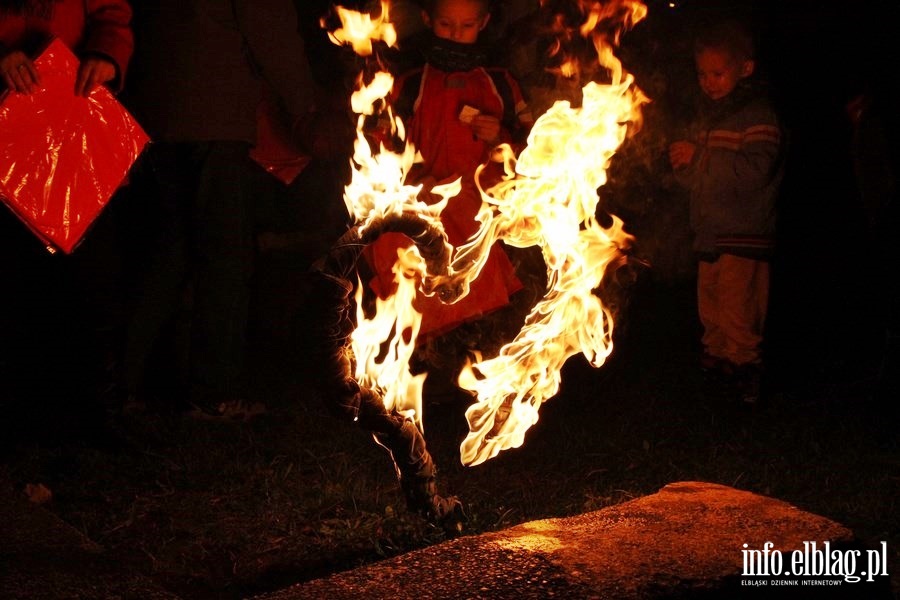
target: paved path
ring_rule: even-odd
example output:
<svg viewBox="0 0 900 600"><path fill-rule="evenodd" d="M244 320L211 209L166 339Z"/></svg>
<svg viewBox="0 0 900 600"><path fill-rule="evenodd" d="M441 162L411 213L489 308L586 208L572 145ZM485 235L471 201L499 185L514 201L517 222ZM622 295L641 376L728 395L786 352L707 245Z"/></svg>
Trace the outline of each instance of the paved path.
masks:
<svg viewBox="0 0 900 600"><path fill-rule="evenodd" d="M774 579L792 581L797 577L751 578L743 576L742 544L759 548L768 540L787 557L807 540L848 550L858 547L851 531L832 521L800 510L784 502L715 484L684 482L667 485L660 492L605 509L568 518L533 521L499 532L461 538L391 559L261 596L257 600L357 599L430 600L495 599L499 600L580 599L648 600L657 599L755 599L786 598L891 600L888 578L869 584L844 582L828 587L777 586ZM767 579L766 588L748 586L746 581Z"/></svg>

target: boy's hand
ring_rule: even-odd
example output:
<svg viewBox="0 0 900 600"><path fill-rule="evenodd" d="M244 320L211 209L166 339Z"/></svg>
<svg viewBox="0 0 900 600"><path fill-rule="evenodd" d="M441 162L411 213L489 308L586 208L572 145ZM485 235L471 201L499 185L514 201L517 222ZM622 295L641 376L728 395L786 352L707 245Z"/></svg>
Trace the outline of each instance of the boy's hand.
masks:
<svg viewBox="0 0 900 600"><path fill-rule="evenodd" d="M499 140L501 128L500 119L488 115L480 114L472 118L471 125L472 130L475 137L489 144L496 144Z"/></svg>
<svg viewBox="0 0 900 600"><path fill-rule="evenodd" d="M75 90L75 95L86 97L98 86L113 80L116 76L116 67L112 62L104 58L96 56L90 56L81 61L76 77Z"/></svg>
<svg viewBox="0 0 900 600"><path fill-rule="evenodd" d="M435 185L437 185L435 178L429 175L417 182L423 186L416 198L420 201L430 205L440 201L441 197L431 191Z"/></svg>
<svg viewBox="0 0 900 600"><path fill-rule="evenodd" d="M443 200L444 196L433 191L435 187L450 184L460 179L459 175L454 174L439 181L432 176L428 175L414 181L407 182L412 185L421 184L422 188L417 196L418 200L430 205Z"/></svg>
<svg viewBox="0 0 900 600"><path fill-rule="evenodd" d="M675 141L669 147L669 159L673 169L678 170L688 167L693 161L696 150L696 144L686 141Z"/></svg>
<svg viewBox="0 0 900 600"><path fill-rule="evenodd" d="M13 51L0 58L0 73L7 87L12 91L23 94L30 94L36 92L40 83L40 79L37 70L32 62L26 54L20 51Z"/></svg>

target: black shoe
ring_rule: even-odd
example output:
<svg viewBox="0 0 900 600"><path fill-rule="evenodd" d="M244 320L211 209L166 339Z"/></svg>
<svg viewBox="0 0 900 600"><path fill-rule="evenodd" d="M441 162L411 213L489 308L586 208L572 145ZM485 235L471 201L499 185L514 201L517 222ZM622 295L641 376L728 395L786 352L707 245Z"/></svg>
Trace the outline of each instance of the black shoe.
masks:
<svg viewBox="0 0 900 600"><path fill-rule="evenodd" d="M191 409L187 414L192 418L201 420L222 421L248 421L257 416L267 414L267 408L261 403L252 403L239 399L215 401L208 397L201 399L193 399L189 402Z"/></svg>
<svg viewBox="0 0 900 600"><path fill-rule="evenodd" d="M465 517L461 501L455 496L444 497L438 494L436 488L436 482L434 477L418 478L413 477L400 480L405 497L408 509L444 529L445 533L452 536L462 534Z"/></svg>
<svg viewBox="0 0 900 600"><path fill-rule="evenodd" d="M732 362L727 359L710 354L704 351L701 356L699 362L700 370L705 374L725 379L729 379L733 377L735 373L736 367Z"/></svg>
<svg viewBox="0 0 900 600"><path fill-rule="evenodd" d="M736 366L734 375L738 387L738 391L740 399L744 404L754 405L759 404L762 398L763 382L763 369L761 364L757 363L747 363L747 364Z"/></svg>

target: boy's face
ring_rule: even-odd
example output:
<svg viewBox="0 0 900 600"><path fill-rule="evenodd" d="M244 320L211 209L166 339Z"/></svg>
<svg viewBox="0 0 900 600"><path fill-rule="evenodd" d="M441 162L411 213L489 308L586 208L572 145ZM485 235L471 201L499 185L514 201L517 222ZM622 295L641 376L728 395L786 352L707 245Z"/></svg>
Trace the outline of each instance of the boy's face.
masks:
<svg viewBox="0 0 900 600"><path fill-rule="evenodd" d="M483 2L476 0L443 0L436 3L433 14L423 13L423 20L438 38L449 40L459 43L472 44L476 42L480 32L485 28L491 15L485 9Z"/></svg>
<svg viewBox="0 0 900 600"><path fill-rule="evenodd" d="M698 78L701 89L711 99L718 100L728 96L735 88L740 80L752 74L754 66L754 61L750 60L739 61L732 54L722 49L712 48L706 48L699 51L695 56Z"/></svg>

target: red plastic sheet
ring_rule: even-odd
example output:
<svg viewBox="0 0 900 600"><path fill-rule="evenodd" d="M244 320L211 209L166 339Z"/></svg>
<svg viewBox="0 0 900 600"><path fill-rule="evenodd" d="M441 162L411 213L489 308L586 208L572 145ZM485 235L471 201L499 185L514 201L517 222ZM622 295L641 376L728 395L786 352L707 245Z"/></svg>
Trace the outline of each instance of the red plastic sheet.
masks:
<svg viewBox="0 0 900 600"><path fill-rule="evenodd" d="M290 185L294 180L309 164L311 157L299 151L290 140L290 136L280 122L273 101L269 99L265 99L259 104L257 112L257 143L250 153L251 158L269 173L286 185Z"/></svg>
<svg viewBox="0 0 900 600"><path fill-rule="evenodd" d="M60 249L67 253L72 252L125 178L129 169L148 141L148 136L105 86L99 86L87 98L76 96L74 91L78 60L62 42L55 39L35 61L41 80L41 90L29 95L4 92L0 99L0 197L51 250Z"/></svg>

